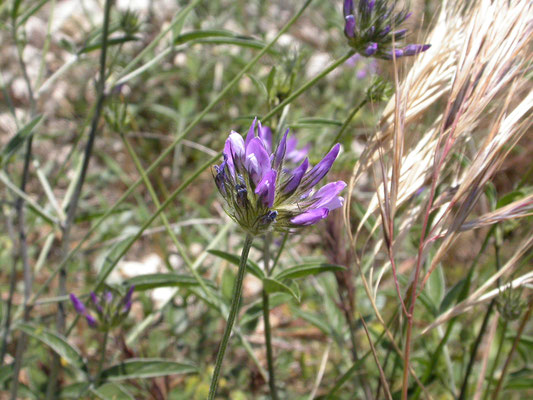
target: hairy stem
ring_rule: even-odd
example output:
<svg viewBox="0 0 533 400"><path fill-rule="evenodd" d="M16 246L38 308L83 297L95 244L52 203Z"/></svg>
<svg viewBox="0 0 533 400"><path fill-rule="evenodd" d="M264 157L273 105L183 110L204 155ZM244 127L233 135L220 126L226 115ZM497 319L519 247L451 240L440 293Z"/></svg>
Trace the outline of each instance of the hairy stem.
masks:
<svg viewBox="0 0 533 400"><path fill-rule="evenodd" d="M262 300L264 327L265 341L267 360L267 366L268 368L270 393L273 400L278 400L277 391L275 381L275 374L273 356L271 328L270 320L269 316L270 312L269 303L269 295L263 288L262 293ZM264 263L265 273L267 277L270 276L270 246L272 237L271 233L267 233L264 242Z"/></svg>
<svg viewBox="0 0 533 400"><path fill-rule="evenodd" d="M240 304L242 292L242 286L247 264L248 256L254 237L247 233L241 255L237 277L234 283L231 306L224 333L219 348L216 360L215 367L212 378L209 391L208 400L213 400L215 397L219 379L222 364L236 317L237 316Z"/></svg>

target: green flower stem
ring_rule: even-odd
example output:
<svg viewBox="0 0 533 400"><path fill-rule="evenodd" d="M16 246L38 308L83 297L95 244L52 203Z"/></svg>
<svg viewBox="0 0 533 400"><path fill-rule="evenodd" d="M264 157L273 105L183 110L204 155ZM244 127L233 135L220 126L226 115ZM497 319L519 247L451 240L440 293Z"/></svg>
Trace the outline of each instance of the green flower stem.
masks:
<svg viewBox="0 0 533 400"><path fill-rule="evenodd" d="M105 332L101 349L99 362L95 380L95 388L99 388L101 381L101 377L104 364L106 356L106 352L109 334L110 333L106 330Z"/></svg>
<svg viewBox="0 0 533 400"><path fill-rule="evenodd" d="M273 400L278 400L277 390L276 388L273 356L272 343L271 328L269 315L270 311L269 304L269 295L263 288L262 293L262 305L264 325L265 343L266 347L267 363L269 378L270 393ZM265 237L264 248L264 256L265 272L267 276L270 276L270 246L272 237L272 233L267 233Z"/></svg>
<svg viewBox="0 0 533 400"><path fill-rule="evenodd" d="M343 56L331 64L312 79L307 82L294 92L282 102L274 108L260 120L263 122L265 122L290 103L311 87L315 85L319 81L345 62L356 53L354 52L356 51L350 50Z"/></svg>
<svg viewBox="0 0 533 400"><path fill-rule="evenodd" d="M363 100L357 105L352 109L349 115L344 122L336 136L333 140L330 146L330 148L334 146L337 142L338 143L342 136L345 131L352 120L358 112L360 110L365 106L368 101L368 98L364 97L366 98Z"/></svg>
<svg viewBox="0 0 533 400"><path fill-rule="evenodd" d="M249 252L254 238L251 234L247 234L244 243L241 255L237 277L234 284L231 306L222 340L217 355L215 367L212 378L209 391L208 400L213 400L215 397L219 379L221 367L236 317L238 313L242 292L242 288Z"/></svg>

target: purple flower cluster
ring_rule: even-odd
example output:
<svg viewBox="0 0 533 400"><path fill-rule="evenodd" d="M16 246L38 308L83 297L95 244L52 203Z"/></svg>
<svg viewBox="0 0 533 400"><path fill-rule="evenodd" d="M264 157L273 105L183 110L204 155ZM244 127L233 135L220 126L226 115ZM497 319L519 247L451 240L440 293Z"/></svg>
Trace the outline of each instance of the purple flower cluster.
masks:
<svg viewBox="0 0 533 400"><path fill-rule="evenodd" d="M116 292L115 294L110 290L104 290L99 297L92 291L90 295L90 302L87 307L77 296L72 293L70 295L70 299L76 312L85 317L90 328L97 328L104 331L112 328L120 324L127 315L131 309L134 286L130 286L125 296L121 297Z"/></svg>
<svg viewBox="0 0 533 400"><path fill-rule="evenodd" d="M296 138L288 135L287 129L274 152L271 129L254 120L245 139L239 133L232 131L226 141L223 153L224 159L221 165L214 166L214 178L219 191L226 201L226 212L245 230L255 236L269 230L286 231L303 226L311 225L327 217L330 211L343 205L344 199L338 195L347 185L341 181L329 183L318 190L313 189L329 171L339 152L340 144L335 145L327 155L315 166L308 171L310 166L307 156L308 148L298 149Z"/></svg>
<svg viewBox="0 0 533 400"><path fill-rule="evenodd" d="M359 0L357 8L354 4L354 0L344 0L343 11L345 22L344 32L351 47L360 54L369 57L388 59L392 59L393 55L397 58L419 54L429 49L430 44L410 44L403 47L396 47L397 43L405 37L407 30L403 29L394 30L407 20L413 14L405 10L396 11L397 0Z"/></svg>

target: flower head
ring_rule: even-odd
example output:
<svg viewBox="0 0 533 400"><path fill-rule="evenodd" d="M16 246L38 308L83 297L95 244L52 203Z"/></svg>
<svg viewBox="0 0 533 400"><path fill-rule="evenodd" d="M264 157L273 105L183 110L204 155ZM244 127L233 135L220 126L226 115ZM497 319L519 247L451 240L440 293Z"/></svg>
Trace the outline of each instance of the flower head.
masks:
<svg viewBox="0 0 533 400"><path fill-rule="evenodd" d="M397 0L359 0L357 8L354 4L354 0L344 0L343 11L345 22L344 33L351 47L363 56L385 59L399 58L405 56L411 56L425 51L430 48L430 44L410 44L402 48L396 47L398 42L406 36L407 29L396 29L413 14L404 9L395 12Z"/></svg>
<svg viewBox="0 0 533 400"><path fill-rule="evenodd" d="M329 171L339 152L340 144L335 145L322 161L308 171L309 167L306 148L298 150L296 138L289 136L288 129L274 150L271 129L254 120L245 139L233 130L226 141L223 153L224 157L222 164L214 166L214 180L226 203L225 209L229 216L248 232L255 235L271 230L288 231L302 226L311 225L326 217L331 210L341 207L344 201L339 195L346 185L343 181L330 183L315 191L315 187Z"/></svg>
<svg viewBox="0 0 533 400"><path fill-rule="evenodd" d="M125 296L119 295L118 291L114 289L105 289L99 296L93 292L90 293L90 302L85 304L75 295L71 293L70 296L71 301L77 313L85 317L89 327L101 330L106 331L119 325L124 319L130 311L132 302L132 295L134 290L134 286L130 286Z"/></svg>

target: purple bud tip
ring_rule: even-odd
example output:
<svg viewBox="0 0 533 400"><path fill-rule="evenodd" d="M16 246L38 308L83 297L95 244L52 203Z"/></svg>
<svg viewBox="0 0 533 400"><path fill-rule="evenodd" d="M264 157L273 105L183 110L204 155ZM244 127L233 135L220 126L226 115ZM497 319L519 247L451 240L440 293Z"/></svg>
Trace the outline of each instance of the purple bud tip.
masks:
<svg viewBox="0 0 533 400"><path fill-rule="evenodd" d="M365 51L365 53L367 56L371 56L375 54L377 52L378 48L378 44L374 42L369 44Z"/></svg>
<svg viewBox="0 0 533 400"><path fill-rule="evenodd" d="M112 302L113 298L113 293L112 295L111 291L105 291L103 297L105 302L109 304L110 303Z"/></svg>
<svg viewBox="0 0 533 400"><path fill-rule="evenodd" d="M82 303L80 299L75 296L75 295L71 293L69 297L77 313L83 314L84 313L86 309L84 304Z"/></svg>
<svg viewBox="0 0 533 400"><path fill-rule="evenodd" d="M89 314L85 314L86 320L89 326L92 328L96 327L97 323L96 319L91 315Z"/></svg>
<svg viewBox="0 0 533 400"><path fill-rule="evenodd" d="M349 15L345 17L345 27L344 31L346 36L352 39L355 35L355 27L356 23L355 18L353 15Z"/></svg>
<svg viewBox="0 0 533 400"><path fill-rule="evenodd" d="M411 44L406 46L405 46L403 50L403 55L408 56L416 55L417 54L426 51L432 46L429 44L420 45L422 44Z"/></svg>
<svg viewBox="0 0 533 400"><path fill-rule="evenodd" d="M124 298L124 303L131 303L132 295L135 288L135 287L133 284L129 289Z"/></svg>
<svg viewBox="0 0 533 400"><path fill-rule="evenodd" d="M367 6L369 11L371 12L373 9L375 4L375 0L369 0Z"/></svg>
<svg viewBox="0 0 533 400"><path fill-rule="evenodd" d="M353 0L344 0L343 9L343 13L345 17L354 13L354 5Z"/></svg>
<svg viewBox="0 0 533 400"><path fill-rule="evenodd" d="M404 20L404 22L408 20L412 15L413 14L412 12L408 12L405 17Z"/></svg>

